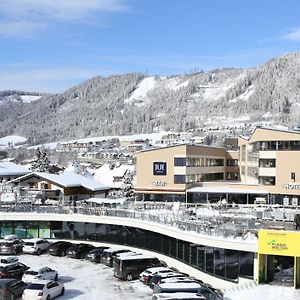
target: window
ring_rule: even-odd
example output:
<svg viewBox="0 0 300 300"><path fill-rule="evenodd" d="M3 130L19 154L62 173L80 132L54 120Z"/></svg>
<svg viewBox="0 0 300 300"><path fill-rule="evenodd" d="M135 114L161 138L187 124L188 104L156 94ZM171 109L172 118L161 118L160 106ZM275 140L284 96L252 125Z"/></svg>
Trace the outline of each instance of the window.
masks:
<svg viewBox="0 0 300 300"><path fill-rule="evenodd" d="M227 166L238 166L238 160L236 159L227 159Z"/></svg>
<svg viewBox="0 0 300 300"><path fill-rule="evenodd" d="M259 176L259 184L264 185L275 185L275 177L273 176Z"/></svg>
<svg viewBox="0 0 300 300"><path fill-rule="evenodd" d="M276 166L276 159L259 159L259 167L266 168L275 168Z"/></svg>
<svg viewBox="0 0 300 300"><path fill-rule="evenodd" d="M185 184L186 182L186 180L185 175L174 175L174 183L177 184Z"/></svg>
<svg viewBox="0 0 300 300"><path fill-rule="evenodd" d="M174 160L174 166L186 166L186 158L175 157Z"/></svg>

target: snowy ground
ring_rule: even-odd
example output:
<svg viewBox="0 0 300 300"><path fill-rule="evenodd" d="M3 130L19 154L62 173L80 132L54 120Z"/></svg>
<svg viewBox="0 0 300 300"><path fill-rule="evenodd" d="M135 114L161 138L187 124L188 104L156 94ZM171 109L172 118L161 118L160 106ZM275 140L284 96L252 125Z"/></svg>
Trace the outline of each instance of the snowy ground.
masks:
<svg viewBox="0 0 300 300"><path fill-rule="evenodd" d="M64 283L66 291L64 296L57 299L96 300L132 300L147 299L151 300L152 290L138 281L128 282L116 279L113 275L112 269L101 264L96 264L86 261L73 259L65 257L56 257L45 254L38 257L33 255L20 255L20 261L31 267L36 268L46 266L55 269L59 272L59 281ZM224 300L272 300L276 299L293 300L300 299L300 291L290 287L263 285L256 287L246 288L242 290L236 288L226 292Z"/></svg>
<svg viewBox="0 0 300 300"><path fill-rule="evenodd" d="M21 255L19 260L30 267L38 268L40 267L47 266L57 270L59 274L58 281L63 282L65 286L65 295L57 299L96 300L100 299L105 300L126 300L151 299L152 291L137 280L129 283L129 282L119 280L114 277L112 269L101 264L96 264L83 260L78 260L65 257L56 257L48 255L42 255L38 257L33 255Z"/></svg>

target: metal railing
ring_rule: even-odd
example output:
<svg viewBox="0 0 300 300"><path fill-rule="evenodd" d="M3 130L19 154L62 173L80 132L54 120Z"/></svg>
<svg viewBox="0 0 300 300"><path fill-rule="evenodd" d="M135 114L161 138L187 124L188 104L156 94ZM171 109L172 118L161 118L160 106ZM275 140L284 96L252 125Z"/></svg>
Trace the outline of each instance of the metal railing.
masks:
<svg viewBox="0 0 300 300"><path fill-rule="evenodd" d="M245 239L251 234L253 238L256 234L255 220L246 220L226 218L221 216L217 217L206 216L202 216L192 219L189 213L175 213L171 211L159 210L155 211L151 210L143 210L131 208L113 208L81 206L44 206L22 205L13 205L11 206L0 206L0 212L7 213L27 213L50 214L69 214L84 215L104 217L126 218L150 222L173 227L180 230L193 232L204 235L215 236L226 238Z"/></svg>

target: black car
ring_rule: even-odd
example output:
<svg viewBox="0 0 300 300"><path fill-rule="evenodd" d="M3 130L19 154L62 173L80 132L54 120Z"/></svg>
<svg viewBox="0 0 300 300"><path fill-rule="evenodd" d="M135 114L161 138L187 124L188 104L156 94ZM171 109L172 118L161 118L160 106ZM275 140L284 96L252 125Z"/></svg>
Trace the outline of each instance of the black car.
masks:
<svg viewBox="0 0 300 300"><path fill-rule="evenodd" d="M81 243L79 244L73 244L67 251L67 256L71 258L84 258L87 253L95 248L95 247L89 244Z"/></svg>
<svg viewBox="0 0 300 300"><path fill-rule="evenodd" d="M85 259L92 262L100 263L100 261L103 250L110 248L108 247L98 247L90 251L86 254Z"/></svg>
<svg viewBox="0 0 300 300"><path fill-rule="evenodd" d="M60 241L52 243L48 249L48 253L54 256L65 256L67 253L67 251L73 244L70 242L63 241Z"/></svg>
<svg viewBox="0 0 300 300"><path fill-rule="evenodd" d="M8 255L14 255L22 252L23 246L24 246L24 242L23 241L19 239L14 239L16 240L10 240L1 242L0 247L0 254L3 255L7 254Z"/></svg>
<svg viewBox="0 0 300 300"><path fill-rule="evenodd" d="M24 289L29 285L24 282L20 280L7 278L5 279L0 279L0 299L3 300L7 300L16 299L19 297L21 297L24 290Z"/></svg>
<svg viewBox="0 0 300 300"><path fill-rule="evenodd" d="M22 278L23 274L29 269L29 267L22 263L18 262L18 263L10 265L4 266L0 266L0 278L18 278L18 279Z"/></svg>

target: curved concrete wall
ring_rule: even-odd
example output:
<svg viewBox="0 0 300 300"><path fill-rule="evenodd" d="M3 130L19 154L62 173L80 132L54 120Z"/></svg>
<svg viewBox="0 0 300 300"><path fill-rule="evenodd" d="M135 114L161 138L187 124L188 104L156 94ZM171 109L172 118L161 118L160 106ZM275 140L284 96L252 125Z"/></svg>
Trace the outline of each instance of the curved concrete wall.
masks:
<svg viewBox="0 0 300 300"><path fill-rule="evenodd" d="M57 214L35 213L0 213L0 217L2 221L17 221L21 220L28 221L58 221L81 222L85 222L102 224L121 225L138 228L151 231L189 242L208 246L252 252L257 253L257 241L255 240L228 239L213 236L201 235L193 232L183 231L173 227L151 222L133 219L101 216L94 216L78 214ZM169 265L174 267L183 272L187 273L208 283L215 287L223 289L232 287L238 285L235 283L221 279L200 271L186 264L168 256L137 248L127 246L125 247L142 253L155 255L160 259L164 261ZM242 284L246 282L253 282L252 280L240 279L238 284ZM111 244L92 242L92 244L99 245L109 245ZM117 247L114 243L111 247Z"/></svg>

